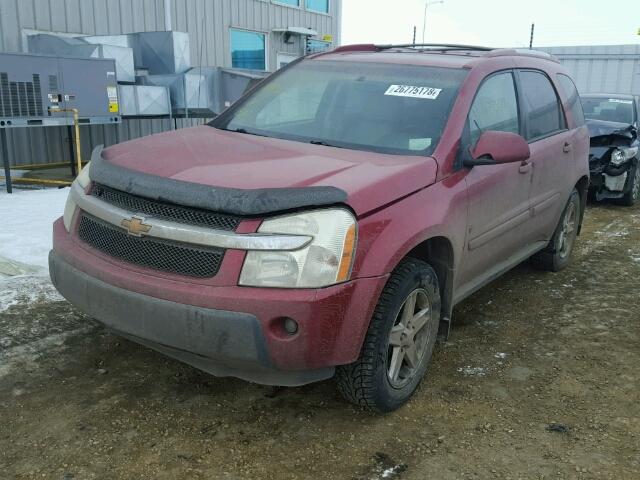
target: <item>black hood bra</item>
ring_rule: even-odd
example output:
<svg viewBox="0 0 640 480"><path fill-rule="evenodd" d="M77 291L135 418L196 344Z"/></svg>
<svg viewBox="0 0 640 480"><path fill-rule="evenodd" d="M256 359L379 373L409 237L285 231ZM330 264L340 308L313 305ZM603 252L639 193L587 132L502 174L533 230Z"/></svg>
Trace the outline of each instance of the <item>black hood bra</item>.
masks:
<svg viewBox="0 0 640 480"><path fill-rule="evenodd" d="M325 206L345 203L348 195L344 190L331 186L317 186L293 188L238 189L223 187L217 187L157 176L132 170L113 164L102 157L103 145L98 145L91 154L90 175L92 181L134 195L145 197L153 200L185 206L204 209L241 216L252 217L307 208Z"/></svg>

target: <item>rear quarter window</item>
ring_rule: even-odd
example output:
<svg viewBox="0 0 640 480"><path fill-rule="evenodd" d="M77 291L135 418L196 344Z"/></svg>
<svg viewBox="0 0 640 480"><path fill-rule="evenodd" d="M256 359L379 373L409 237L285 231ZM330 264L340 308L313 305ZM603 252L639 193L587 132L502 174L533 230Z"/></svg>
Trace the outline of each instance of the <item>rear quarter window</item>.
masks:
<svg viewBox="0 0 640 480"><path fill-rule="evenodd" d="M562 74L558 74L557 77L558 81L567 101L566 102L574 122L574 127L579 127L584 125L585 121L583 109L577 89L573 81L569 76Z"/></svg>

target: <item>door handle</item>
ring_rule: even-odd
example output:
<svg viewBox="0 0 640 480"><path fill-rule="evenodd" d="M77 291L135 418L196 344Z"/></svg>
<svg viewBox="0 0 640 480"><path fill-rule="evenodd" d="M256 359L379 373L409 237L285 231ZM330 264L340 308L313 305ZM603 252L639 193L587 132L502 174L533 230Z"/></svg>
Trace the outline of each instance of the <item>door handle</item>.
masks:
<svg viewBox="0 0 640 480"><path fill-rule="evenodd" d="M525 174L531 171L532 165L530 162L524 161L520 164L519 169L519 173L524 174Z"/></svg>
<svg viewBox="0 0 640 480"><path fill-rule="evenodd" d="M569 153L572 149L572 145L570 143L566 142L565 142L563 146L563 152L565 153Z"/></svg>

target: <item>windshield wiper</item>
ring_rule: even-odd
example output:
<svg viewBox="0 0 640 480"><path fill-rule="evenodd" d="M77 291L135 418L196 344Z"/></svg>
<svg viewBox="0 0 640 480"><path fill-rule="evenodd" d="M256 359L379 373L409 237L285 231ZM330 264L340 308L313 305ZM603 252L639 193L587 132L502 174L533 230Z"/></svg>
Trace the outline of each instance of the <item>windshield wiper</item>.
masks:
<svg viewBox="0 0 640 480"><path fill-rule="evenodd" d="M234 129L224 129L224 130L236 133L253 135L258 136L266 137L267 135L260 134L252 132L250 132L243 128L238 128Z"/></svg>
<svg viewBox="0 0 640 480"><path fill-rule="evenodd" d="M340 148L345 148L334 144L329 143L319 140L312 140L308 143L315 145L325 146L329 147Z"/></svg>

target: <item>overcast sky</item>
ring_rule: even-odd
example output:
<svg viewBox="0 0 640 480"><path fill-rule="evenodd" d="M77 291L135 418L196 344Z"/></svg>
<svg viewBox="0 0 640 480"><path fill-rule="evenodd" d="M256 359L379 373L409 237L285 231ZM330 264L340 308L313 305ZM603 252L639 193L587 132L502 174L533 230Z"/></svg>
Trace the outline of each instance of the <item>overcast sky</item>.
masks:
<svg viewBox="0 0 640 480"><path fill-rule="evenodd" d="M426 42L455 43L505 47L509 46L520 47L528 46L531 23L536 23L534 46L593 45L640 43L640 37L636 34L640 26L640 0L444 0L444 4L432 4L427 9ZM417 26L417 42L421 43L425 0L343 0L342 43L411 43L413 33L413 25Z"/></svg>

